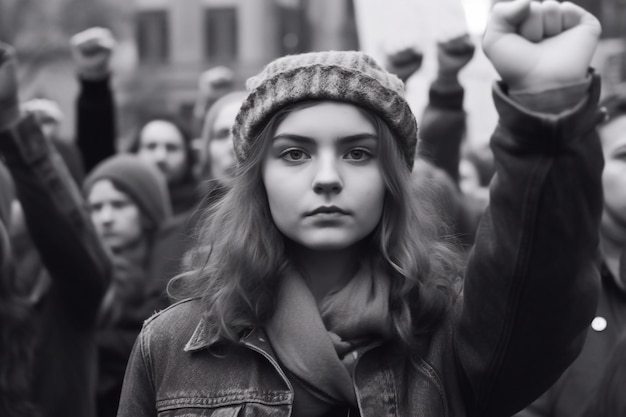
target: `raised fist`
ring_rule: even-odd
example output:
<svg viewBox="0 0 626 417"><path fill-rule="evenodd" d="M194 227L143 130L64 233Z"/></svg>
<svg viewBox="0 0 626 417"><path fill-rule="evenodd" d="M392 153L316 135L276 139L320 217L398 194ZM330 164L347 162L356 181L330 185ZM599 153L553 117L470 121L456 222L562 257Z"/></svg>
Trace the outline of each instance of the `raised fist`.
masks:
<svg viewBox="0 0 626 417"><path fill-rule="evenodd" d="M61 122L63 118L63 113L58 104L52 100L40 98L35 98L22 103L21 109L24 114L32 114L39 124L45 137L50 138L56 137Z"/></svg>
<svg viewBox="0 0 626 417"><path fill-rule="evenodd" d="M548 0L541 2L526 0L514 0L497 3L492 9L483 38L483 49L504 82L513 90L541 90L563 86L582 81L585 77L601 33L600 23L593 15L582 8L570 2L559 3L555 0Z"/></svg>
<svg viewBox="0 0 626 417"><path fill-rule="evenodd" d="M417 50L415 47L409 46L393 52L388 55L387 58L388 63L387 70L395 74L404 82L405 82L422 67L423 55L421 51Z"/></svg>
<svg viewBox="0 0 626 417"><path fill-rule="evenodd" d="M439 42L437 44L437 52L438 70L443 73L456 74L469 63L473 56L475 51L475 46L468 34L464 34L445 41Z"/></svg>
<svg viewBox="0 0 626 417"><path fill-rule="evenodd" d="M102 79L109 73L111 56L116 43L114 37L109 29L98 27L94 27L78 33L73 36L70 41L73 59L77 67L77 70L80 76L86 79Z"/></svg>

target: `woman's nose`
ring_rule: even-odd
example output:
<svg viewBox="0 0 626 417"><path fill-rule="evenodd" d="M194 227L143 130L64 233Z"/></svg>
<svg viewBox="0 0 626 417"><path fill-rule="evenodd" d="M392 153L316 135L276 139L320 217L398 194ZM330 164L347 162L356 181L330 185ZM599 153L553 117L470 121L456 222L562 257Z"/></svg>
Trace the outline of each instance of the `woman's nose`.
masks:
<svg viewBox="0 0 626 417"><path fill-rule="evenodd" d="M313 189L317 194L330 193L339 193L343 188L343 182L335 160L328 158L326 159L320 159L315 177L313 183Z"/></svg>

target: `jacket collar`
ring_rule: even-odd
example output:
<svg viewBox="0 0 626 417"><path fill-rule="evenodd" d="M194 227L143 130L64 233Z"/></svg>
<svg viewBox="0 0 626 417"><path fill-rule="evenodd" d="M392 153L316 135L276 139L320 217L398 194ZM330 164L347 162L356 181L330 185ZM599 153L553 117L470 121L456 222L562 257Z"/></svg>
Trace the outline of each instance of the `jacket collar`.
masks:
<svg viewBox="0 0 626 417"><path fill-rule="evenodd" d="M218 342L209 340L208 330L210 324L204 314L199 321L192 335L185 345L184 350L186 352L194 352L209 348ZM243 332L239 342L248 343L267 350L267 337L262 329L256 328L250 328Z"/></svg>
<svg viewBox="0 0 626 417"><path fill-rule="evenodd" d="M202 315L200 320L193 333L191 337L186 344L184 348L184 352L193 352L209 348L212 344L208 339L207 329L208 323L206 317Z"/></svg>

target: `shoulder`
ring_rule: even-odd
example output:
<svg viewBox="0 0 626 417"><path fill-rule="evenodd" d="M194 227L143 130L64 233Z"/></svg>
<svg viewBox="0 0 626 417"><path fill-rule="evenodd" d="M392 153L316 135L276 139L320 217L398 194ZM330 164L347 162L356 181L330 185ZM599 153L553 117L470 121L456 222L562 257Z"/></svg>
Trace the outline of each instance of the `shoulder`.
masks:
<svg viewBox="0 0 626 417"><path fill-rule="evenodd" d="M202 302L200 298L190 298L176 303L156 313L145 321L141 333L144 340L149 339L151 344L155 341L162 343L168 341L175 343L184 345L192 335L200 320L204 310Z"/></svg>

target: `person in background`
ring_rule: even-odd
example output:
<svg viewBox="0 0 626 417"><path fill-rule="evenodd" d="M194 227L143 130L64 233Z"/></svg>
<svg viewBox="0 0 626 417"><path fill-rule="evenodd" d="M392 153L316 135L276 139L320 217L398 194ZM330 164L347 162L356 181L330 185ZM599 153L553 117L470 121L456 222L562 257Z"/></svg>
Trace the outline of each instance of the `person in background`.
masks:
<svg viewBox="0 0 626 417"><path fill-rule="evenodd" d="M431 197L439 212L452 226L453 233L458 236L466 251L471 248L480 216L486 207L486 201L477 199L473 191L463 188L461 170L467 167L461 157L461 149L466 138L466 114L463 108L464 89L459 80L459 73L471 60L474 54L475 47L468 34L437 42L437 71L435 79L431 82L428 93L428 102L422 113L420 128L420 142L416 157L416 163L412 178L417 193L423 192L423 185L427 182L427 189L431 189ZM405 83L413 73L421 69L422 53L412 48L405 48L388 56L388 69L399 76Z"/></svg>
<svg viewBox="0 0 626 417"><path fill-rule="evenodd" d="M191 136L186 127L175 117L168 115L148 116L146 123L141 124L129 147L129 151L136 154L141 159L156 166L164 176L167 182L170 199L174 215L187 218L196 207L198 203L197 192L197 181L194 174L195 156L191 141Z"/></svg>
<svg viewBox="0 0 626 417"><path fill-rule="evenodd" d="M233 91L218 99L211 107L204 118L201 137L201 158L198 167L198 175L202 182L201 192L203 196L215 194L221 196L225 190L230 184L235 173L236 162L231 132L238 111L246 96L245 91Z"/></svg>
<svg viewBox="0 0 626 417"><path fill-rule="evenodd" d="M23 110L33 115L37 122L41 127L42 132L46 138L50 141L63 159L76 183L80 186L85 176L85 170L81 154L74 143L70 143L68 140L60 138L60 125L63 119L63 114L60 108L56 102L52 100L39 98L35 98L22 103Z"/></svg>
<svg viewBox="0 0 626 417"><path fill-rule="evenodd" d="M0 313L0 415L10 417L39 415L45 417L93 417L95 412L97 365L96 330L100 304L110 283L113 268L111 260L103 247L87 214L76 183L50 140L44 135L37 121L40 116L21 111L18 100L17 66L13 48L0 43L0 101L4 104L0 109L0 154L10 171L28 230L36 251L35 269L20 268L14 251L12 258L3 257L0 283L2 298ZM0 252L6 253L7 238L2 238L0 244L4 246ZM9 191L3 180L2 193ZM13 229L13 218L7 226Z"/></svg>
<svg viewBox="0 0 626 417"><path fill-rule="evenodd" d="M230 68L222 65L218 65L203 72L198 79L198 91L193 111L194 119L193 133L196 138L201 134L205 116L214 103L221 97L233 91L235 86L234 80L235 76L234 71Z"/></svg>
<svg viewBox="0 0 626 417"><path fill-rule="evenodd" d="M97 164L116 153L116 128L115 105L111 88L111 60L116 44L115 38L109 29L100 27L94 27L73 35L70 40L71 54L74 63L79 84L79 92L76 102L76 143L84 161L85 172L89 173Z"/></svg>
<svg viewBox="0 0 626 417"><path fill-rule="evenodd" d="M144 320L152 314L168 305L165 289L166 282L156 280L155 263L166 254L154 251L172 216L166 184L161 174L153 165L141 160L137 155L119 154L105 160L95 167L85 180L84 191L92 221L104 246L110 250L115 267L114 279L104 299L100 310L98 334L99 369L98 388L98 417L115 416L127 361L134 342Z"/></svg>
<svg viewBox="0 0 626 417"><path fill-rule="evenodd" d="M608 360L619 339L626 335L626 94L608 96L600 103L607 112L608 118L598 127L604 158L604 167L602 177L602 185L604 200L600 234L601 275L602 273L600 300L593 320L588 328L585 345L579 357L563 374L556 384L526 409L516 415L516 417L573 417L582 416L599 384L603 373L609 364Z"/></svg>
<svg viewBox="0 0 626 417"><path fill-rule="evenodd" d="M77 140L87 167L87 171L91 171L97 164L116 153L116 145L115 104L111 87L111 59L115 46L115 41L110 31L106 28L94 27L78 33L71 38L73 56L80 82L80 93L77 100ZM146 116L128 146L128 152L136 154L142 159L156 166L166 178L170 200L174 215L186 218L197 205L197 182L194 175L195 155L191 141L191 136L186 127L178 118L168 114Z"/></svg>
<svg viewBox="0 0 626 417"><path fill-rule="evenodd" d="M600 35L600 23L591 15L572 3L516 1L495 4L483 39L484 49L503 80L493 88L501 123L491 139L499 168L490 201L461 281L460 255L451 241L440 235L441 224L411 191L411 176L418 139L416 120L404 97L404 84L363 52L330 51L287 56L275 60L247 82L248 94L231 128L238 169L225 195L209 212L189 270L174 279L171 294L181 301L147 320L133 350L126 373L118 417L167 414L324 416L333 415L390 416L505 416L522 408L554 382L580 351L597 303L598 273L595 258L602 203L601 190L602 154L594 128L598 118L599 79L587 70Z"/></svg>

